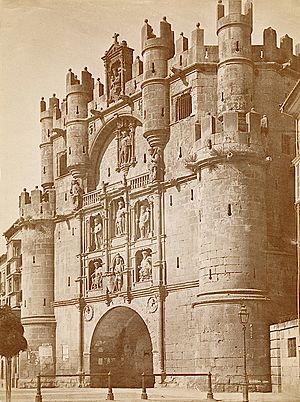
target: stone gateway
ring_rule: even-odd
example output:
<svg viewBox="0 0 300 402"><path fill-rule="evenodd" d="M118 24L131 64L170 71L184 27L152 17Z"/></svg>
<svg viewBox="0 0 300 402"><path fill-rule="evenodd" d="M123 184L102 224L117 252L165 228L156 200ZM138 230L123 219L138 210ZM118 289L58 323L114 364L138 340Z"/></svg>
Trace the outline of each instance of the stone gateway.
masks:
<svg viewBox="0 0 300 402"><path fill-rule="evenodd" d="M285 35L277 48L276 32L271 28L264 29L262 45L252 45L252 3L239 0L229 0L226 9L222 1L217 1L217 29L218 45L204 45L204 29L197 24L189 41L182 33L175 42L171 25L164 16L160 24L160 31L155 33L147 19L142 28L141 56L133 59L133 49L115 33L112 45L103 57L106 77L105 86L84 67L79 79L70 68L66 78L66 97L60 102L54 94L47 104L43 97L40 103L41 141L41 190L22 191L19 202L19 218L5 233L9 249L19 244L21 256L21 316L30 350L20 354L19 386L28 386L36 374L62 374L91 373L84 380L92 386L102 386L100 374L111 371L118 387L141 387L141 373L206 373L211 370L215 391L236 391L243 378L242 330L238 314L241 305L245 304L249 313L247 340L249 379L252 388L261 391L270 390L269 326L296 309L296 265L294 201L294 180L291 167L295 147L293 119L279 112L279 106L300 77L300 57L293 54L293 40ZM205 388L204 379L177 377L175 381ZM152 378L147 380L149 386L154 386Z"/></svg>

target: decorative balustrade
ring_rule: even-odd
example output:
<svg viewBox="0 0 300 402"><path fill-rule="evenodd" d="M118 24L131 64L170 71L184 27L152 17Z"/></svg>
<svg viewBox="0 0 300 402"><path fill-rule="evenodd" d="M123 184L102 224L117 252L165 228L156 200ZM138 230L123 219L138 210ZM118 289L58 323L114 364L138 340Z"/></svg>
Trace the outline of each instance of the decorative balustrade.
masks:
<svg viewBox="0 0 300 402"><path fill-rule="evenodd" d="M90 193L84 195L83 198L83 206L87 206L97 204L101 202L101 195L102 191L101 190L97 190Z"/></svg>
<svg viewBox="0 0 300 402"><path fill-rule="evenodd" d="M129 184L131 189L136 189L147 186L148 185L150 180L149 175L149 173L148 173L146 174L145 174L135 177L131 179L129 179Z"/></svg>
<svg viewBox="0 0 300 402"><path fill-rule="evenodd" d="M103 198L103 193L101 189L99 189L92 192L88 193L83 196L83 207L99 204ZM128 180L129 184L130 189L136 189L140 188L145 187L149 184L150 180L150 176L149 173L148 173L135 177ZM108 189L114 189L116 186L121 184L121 182L117 182L119 183L115 183L108 185Z"/></svg>

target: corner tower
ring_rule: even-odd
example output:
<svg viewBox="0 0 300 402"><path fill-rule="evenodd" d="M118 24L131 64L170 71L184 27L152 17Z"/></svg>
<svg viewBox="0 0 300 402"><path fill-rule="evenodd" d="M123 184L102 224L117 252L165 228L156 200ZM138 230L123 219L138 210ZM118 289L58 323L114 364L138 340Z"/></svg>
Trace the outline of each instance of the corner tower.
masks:
<svg viewBox="0 0 300 402"><path fill-rule="evenodd" d="M248 112L252 106L253 98L253 67L251 43L252 25L252 3L248 1L236 0L229 0L227 11L221 0L219 0L217 6L217 31L219 50L218 79L218 112L219 116L223 111L235 110L243 112Z"/></svg>

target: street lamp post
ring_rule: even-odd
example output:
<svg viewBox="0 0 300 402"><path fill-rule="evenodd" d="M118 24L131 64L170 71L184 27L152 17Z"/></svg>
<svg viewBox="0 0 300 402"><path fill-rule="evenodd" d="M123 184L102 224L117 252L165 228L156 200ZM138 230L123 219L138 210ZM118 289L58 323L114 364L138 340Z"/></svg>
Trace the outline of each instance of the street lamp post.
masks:
<svg viewBox="0 0 300 402"><path fill-rule="evenodd" d="M249 316L249 314L247 310L245 305L242 305L239 314L240 323L242 324L243 332L243 367L244 371L243 392L243 402L249 402L248 393L248 386L247 365L247 360L246 339L246 326L248 322Z"/></svg>

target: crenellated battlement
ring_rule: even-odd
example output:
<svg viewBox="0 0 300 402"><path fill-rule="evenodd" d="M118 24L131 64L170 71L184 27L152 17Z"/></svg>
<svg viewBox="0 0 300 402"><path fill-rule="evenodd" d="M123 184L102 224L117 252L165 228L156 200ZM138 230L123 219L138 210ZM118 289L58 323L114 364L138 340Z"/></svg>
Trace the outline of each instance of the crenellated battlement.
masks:
<svg viewBox="0 0 300 402"><path fill-rule="evenodd" d="M196 164L200 164L219 157L224 157L230 159L238 155L255 155L261 157L263 161L266 157L265 153L266 139L268 132L268 120L267 116L262 116L253 109L249 113L244 113L237 111L227 111L222 114L223 121L222 122L213 115L208 114L201 119L201 138L195 142L193 152L196 156Z"/></svg>
<svg viewBox="0 0 300 402"><path fill-rule="evenodd" d="M144 52L150 48L158 48L162 47L167 50L166 59L173 57L174 53L174 33L171 28L171 24L167 22L166 17L163 17L163 19L160 23L160 34L158 37L154 34L152 26L149 24L146 18L145 23L142 28L141 35L141 50L143 56Z"/></svg>
<svg viewBox="0 0 300 402"><path fill-rule="evenodd" d="M88 70L86 66L81 72L81 79L80 79L76 77L78 76L73 73L71 67L69 70L66 76L66 95L76 92L83 93L91 94L94 88L94 78L93 80L92 75Z"/></svg>
<svg viewBox="0 0 300 402"><path fill-rule="evenodd" d="M49 219L53 218L55 213L56 197L56 193L55 189L48 189L47 192L43 192L36 186L30 193L24 188L19 197L19 213L20 217L26 220L29 219Z"/></svg>

